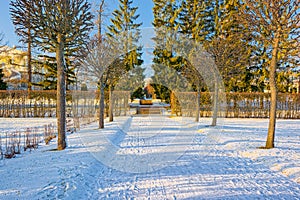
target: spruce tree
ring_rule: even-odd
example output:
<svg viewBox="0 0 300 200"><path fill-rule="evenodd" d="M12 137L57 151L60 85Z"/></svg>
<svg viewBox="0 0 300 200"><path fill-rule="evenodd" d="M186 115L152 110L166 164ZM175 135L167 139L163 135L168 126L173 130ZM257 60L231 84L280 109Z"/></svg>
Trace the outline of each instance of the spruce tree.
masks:
<svg viewBox="0 0 300 200"><path fill-rule="evenodd" d="M160 1L155 2L153 10L154 14L154 20L153 24L156 32L156 36L154 39L156 45L154 51L153 67L155 74L153 78L156 89L160 94L158 96L164 96L169 95L175 97L168 91L180 88L186 88L185 84L183 80L187 79L194 87L198 92L198 100L200 101L200 84L201 76L194 66L188 60L190 55L186 54L190 47L195 45L189 42L192 41L196 42L196 38L200 40L200 34L202 22L200 16L203 5L201 2L195 1L182 1L181 3L171 0L164 3ZM199 101L198 101L197 106L196 122L199 120ZM165 79L169 80L166 85L160 85L161 81ZM171 106L177 111L176 104ZM181 45L188 42L188 46ZM165 91L166 95L160 93ZM175 100L171 99L171 102L176 102ZM165 89L166 86L170 87L169 89ZM161 68L165 67L165 69Z"/></svg>
<svg viewBox="0 0 300 200"><path fill-rule="evenodd" d="M154 57L153 59L153 63L152 67L155 73L152 78L155 83L159 83L163 80L167 79L172 80L176 75L176 71L171 69L171 68L170 59L174 56L174 52L172 52L172 43L175 39L173 34L177 31L179 27L178 20L179 10L178 6L175 1L171 0L164 1L160 0L154 0L154 5L153 10L154 18L153 25L155 29L155 37L153 38L155 45L153 52ZM177 82L171 82L168 84L174 84L174 86L168 86L171 87L176 88ZM170 68L170 69L162 69L164 68ZM165 84L162 88L167 86ZM155 87L159 87L159 84ZM159 96L163 96L161 93ZM156 91L160 91L159 89Z"/></svg>
<svg viewBox="0 0 300 200"><path fill-rule="evenodd" d="M200 1L194 0L188 0L186 1L182 1L180 7L181 7L181 11L179 17L180 28L180 32L187 35L191 38L197 41L202 43L210 37L213 29L213 7L212 0L204 0Z"/></svg>
<svg viewBox="0 0 300 200"><path fill-rule="evenodd" d="M141 49L142 47L138 44L141 37L140 28L142 24L137 22L139 16L136 12L138 8L133 6L133 0L119 0L119 8L113 12L113 17L111 20L111 25L108 26L108 31L106 34L108 38L118 49L117 49L122 57L123 62L125 71L128 71L138 65L141 65L141 54L142 56Z"/></svg>
<svg viewBox="0 0 300 200"><path fill-rule="evenodd" d="M134 97L131 98L140 98L142 97L142 93L139 89L138 91L138 88L143 88L144 86L144 81L145 77L144 73L145 69L140 66L136 66L136 67L125 74L119 81L117 85L116 89L119 90L131 91L131 97L134 93ZM141 92L139 93L138 93L139 91Z"/></svg>
<svg viewBox="0 0 300 200"><path fill-rule="evenodd" d="M111 20L111 25L108 26L108 31L106 34L108 39L116 48L117 53L115 53L120 55L120 59L116 60L121 63L113 63L108 69L108 84L110 97L112 96L112 91L117 82L123 74L131 70L136 66L141 65L143 61L141 59L142 51L141 53L142 47L138 44L141 37L140 30L142 23L138 23L139 14L136 14L138 7L135 7L132 0L119 0L119 7L113 13L113 17ZM112 99L110 98L109 105L109 121L113 121L112 104Z"/></svg>
<svg viewBox="0 0 300 200"><path fill-rule="evenodd" d="M43 77L41 81L36 83L32 83L33 85L38 86L43 88L43 90L56 90L57 88L57 69L56 58L48 55L41 55L43 56L39 56L39 61L34 61L33 63L39 66L40 69L39 72L35 72L35 74L39 74L38 75ZM75 74L76 63L75 62L71 57L66 54L65 53L66 75L66 90L69 90L70 86L75 83L76 79Z"/></svg>

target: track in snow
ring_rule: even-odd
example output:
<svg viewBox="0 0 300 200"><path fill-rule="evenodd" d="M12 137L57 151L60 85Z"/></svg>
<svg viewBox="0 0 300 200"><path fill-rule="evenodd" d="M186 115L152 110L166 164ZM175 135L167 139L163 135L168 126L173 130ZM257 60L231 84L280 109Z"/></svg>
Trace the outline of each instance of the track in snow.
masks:
<svg viewBox="0 0 300 200"><path fill-rule="evenodd" d="M15 160L9 160L4 166L0 167L1 175L6 181L0 185L0 199L13 199L17 198L24 199L39 199L43 198L54 199L197 199L300 199L300 185L271 170L266 166L249 159L240 157L236 152L224 144L220 144L216 137L218 129L207 127L202 124L193 123L178 119L174 119L163 116L137 116L125 118L116 118L115 122L106 124L106 128L102 131L98 130L95 125L87 127L79 132L68 136L69 147L64 151L59 152L41 151L26 155ZM30 167L32 173L29 177L34 177L37 184L27 184L28 176L24 168Z"/></svg>

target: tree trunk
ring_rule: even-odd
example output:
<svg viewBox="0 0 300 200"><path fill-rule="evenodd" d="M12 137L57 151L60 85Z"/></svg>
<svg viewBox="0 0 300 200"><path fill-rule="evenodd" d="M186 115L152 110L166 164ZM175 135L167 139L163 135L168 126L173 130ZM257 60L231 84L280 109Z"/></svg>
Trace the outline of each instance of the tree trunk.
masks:
<svg viewBox="0 0 300 200"><path fill-rule="evenodd" d="M105 101L104 90L105 88L103 83L102 76L101 76L99 81L100 85L99 102L99 129L103 129L104 127L104 119ZM98 21L99 19L98 26L98 39L99 49L102 42L102 19L103 11L104 1L106 0L101 0L99 7L98 16Z"/></svg>
<svg viewBox="0 0 300 200"><path fill-rule="evenodd" d="M28 84L27 89L28 87L28 92L29 92L33 89L31 88L32 78L32 74L31 59L32 59L31 56L32 58L31 53L31 30L29 27L28 32L28 45L27 43L28 47L27 51L28 61L27 65L28 69Z"/></svg>
<svg viewBox="0 0 300 200"><path fill-rule="evenodd" d="M213 99L213 111L212 122L211 126L215 126L217 125L217 121L218 105L218 82L219 81L215 80L215 84Z"/></svg>
<svg viewBox="0 0 300 200"><path fill-rule="evenodd" d="M198 122L199 122L200 110L200 89L198 84L197 90L197 94L196 99L197 97L196 103L197 101L196 110L196 116L195 121Z"/></svg>
<svg viewBox="0 0 300 200"><path fill-rule="evenodd" d="M274 148L275 129L276 123L276 118L277 98L277 94L276 77L276 73L277 59L278 53L279 41L278 37L275 37L274 42L274 44L272 52L272 57L270 65L269 80L271 96L271 99L270 112L269 117L270 115L269 121L268 134L266 144L266 148Z"/></svg>
<svg viewBox="0 0 300 200"><path fill-rule="evenodd" d="M112 87L110 84L109 89L109 122L112 122L113 120L113 96L112 91L113 93L112 88Z"/></svg>
<svg viewBox="0 0 300 200"><path fill-rule="evenodd" d="M104 86L102 82L102 80L100 80L100 88L99 105L100 103L99 108L99 129L103 129L104 127L104 110L105 106L104 103L105 99L104 94Z"/></svg>
<svg viewBox="0 0 300 200"><path fill-rule="evenodd" d="M104 5L104 1L106 0L101 0L99 7L98 16L98 21L99 19L98 26L98 41L101 42L102 42L102 17L104 9L103 10Z"/></svg>
<svg viewBox="0 0 300 200"><path fill-rule="evenodd" d="M65 69L64 60L64 39L62 35L58 33L57 39L58 45L57 43L56 51L57 71L57 119L58 139L57 148L58 150L62 150L66 148L66 118L66 112L65 114L66 106L66 87L65 76L65 72L64 67Z"/></svg>

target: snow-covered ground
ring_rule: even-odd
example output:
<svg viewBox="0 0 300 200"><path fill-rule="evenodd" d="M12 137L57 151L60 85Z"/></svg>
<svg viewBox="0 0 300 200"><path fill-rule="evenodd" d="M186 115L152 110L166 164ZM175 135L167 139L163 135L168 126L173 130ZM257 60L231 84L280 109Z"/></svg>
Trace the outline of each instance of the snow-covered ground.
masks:
<svg viewBox="0 0 300 200"><path fill-rule="evenodd" d="M220 125L216 127L209 127L210 119L202 119L198 125L192 120L162 116L135 116L115 118L115 122L107 123L105 130L98 130L96 123L82 128L79 132L67 135L68 148L63 151L52 151L56 146L56 139L48 146L42 145L36 150L29 152L24 152L13 159L0 160L0 199L300 199L300 120L278 120L277 124L275 144L277 148L269 150L256 149L265 144L268 123L268 119L228 119L220 120ZM20 119L7 120L10 122L2 123L0 119L1 128L9 129L21 124ZM26 123L34 126L49 123L49 119L30 121Z"/></svg>
<svg viewBox="0 0 300 200"><path fill-rule="evenodd" d="M40 127L44 125L49 124L51 123L56 125L56 118L0 118L0 133L2 133L6 131L12 131L25 129L27 128Z"/></svg>

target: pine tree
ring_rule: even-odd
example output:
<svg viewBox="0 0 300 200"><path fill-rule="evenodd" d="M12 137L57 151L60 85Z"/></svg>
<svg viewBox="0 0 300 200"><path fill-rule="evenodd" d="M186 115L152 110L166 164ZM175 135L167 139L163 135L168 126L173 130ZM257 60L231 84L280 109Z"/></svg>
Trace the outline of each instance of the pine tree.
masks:
<svg viewBox="0 0 300 200"><path fill-rule="evenodd" d="M209 34L210 38L203 43L209 53L211 53L215 60L215 64L216 64L223 77L223 80L227 91L241 91L245 90L245 87L239 88L238 83L247 81L247 77L243 76L250 71L248 63L251 51L250 45L247 43L249 42L244 33L246 29L238 22L239 14L239 10L241 7L240 1L236 0L229 0L221 1L217 0L212 2L212 5L214 5L214 9L211 17L214 18L213 28ZM248 81L248 85L250 84Z"/></svg>
<svg viewBox="0 0 300 200"><path fill-rule="evenodd" d="M211 33L213 29L213 18L212 14L213 8L211 0L204 1L188 0L186 1L182 1L181 5L181 9L179 20L180 28L180 32L184 34L189 40L193 42L196 46L203 45L203 43L211 37ZM190 69L189 70L190 74L186 74L193 83L196 91L197 91L196 116L196 121L199 121L200 107L200 92L205 88L205 84L201 76L204 76L203 70L197 69L202 67L198 66L188 65ZM203 60L203 64L208 62ZM202 51L198 54L203 53ZM198 74L196 77L195 74ZM208 67L209 65L205 66ZM198 73L201 72L202 74ZM187 66L184 67L187 68Z"/></svg>
<svg viewBox="0 0 300 200"><path fill-rule="evenodd" d="M133 0L119 0L119 8L113 12L113 18L111 19L111 23L108 27L107 37L110 41L116 48L117 53L115 53L120 55L120 59L116 60L122 62L117 64L112 65L107 69L109 70L107 75L109 83L108 84L110 97L112 97L112 91L114 87L123 74L131 70L136 66L142 65L141 55L142 55L141 49L142 47L138 44L141 37L140 32L140 27L143 23L137 23L139 16L136 12L138 8L133 6ZM112 104L112 100L113 99L109 98L109 120L113 122Z"/></svg>

